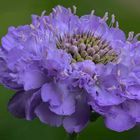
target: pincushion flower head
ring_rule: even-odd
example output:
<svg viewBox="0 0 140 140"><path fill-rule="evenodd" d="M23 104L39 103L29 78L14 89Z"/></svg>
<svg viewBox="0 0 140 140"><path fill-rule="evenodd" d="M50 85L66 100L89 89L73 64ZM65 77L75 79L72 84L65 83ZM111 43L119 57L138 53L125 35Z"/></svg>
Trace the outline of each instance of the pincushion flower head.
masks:
<svg viewBox="0 0 140 140"><path fill-rule="evenodd" d="M40 16L32 15L32 24L18 27L10 27L6 36L2 37L2 46L0 50L0 82L7 87L16 91L15 94L9 102L8 107L9 111L16 117L23 118L30 120L34 119L35 117L39 118L41 122L54 126L63 126L68 133L79 133L91 120L95 120L97 116L102 116L105 121L105 125L109 128L116 131L125 131L135 126L140 120L140 61L140 43L137 38L138 36L133 37L133 32L130 32L127 40L124 33L121 29L120 30L113 14L110 25L107 25L108 16L107 12L103 18L94 15L94 11L89 15L79 17L75 15L75 6L73 10L65 8L61 6L56 6L50 15L45 16L44 13Z"/></svg>

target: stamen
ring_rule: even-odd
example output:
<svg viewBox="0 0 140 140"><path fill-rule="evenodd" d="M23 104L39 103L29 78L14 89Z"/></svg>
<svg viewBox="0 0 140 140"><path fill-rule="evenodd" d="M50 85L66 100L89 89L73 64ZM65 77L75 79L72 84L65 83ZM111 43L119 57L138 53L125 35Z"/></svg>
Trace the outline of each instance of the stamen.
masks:
<svg viewBox="0 0 140 140"><path fill-rule="evenodd" d="M114 25L115 21L115 15L113 13L112 18L112 22Z"/></svg>
<svg viewBox="0 0 140 140"><path fill-rule="evenodd" d="M121 73L120 69L118 69L117 74L119 77L121 74Z"/></svg>
<svg viewBox="0 0 140 140"><path fill-rule="evenodd" d="M95 12L95 10L92 10L91 12L91 16L93 16Z"/></svg>
<svg viewBox="0 0 140 140"><path fill-rule="evenodd" d="M116 28L119 28L119 24L117 20L116 23Z"/></svg>
<svg viewBox="0 0 140 140"><path fill-rule="evenodd" d="M133 40L134 36L134 32L132 31L130 32L129 32L128 36L127 41L131 42Z"/></svg>
<svg viewBox="0 0 140 140"><path fill-rule="evenodd" d="M46 13L46 10L44 10L41 15L42 18Z"/></svg>
<svg viewBox="0 0 140 140"><path fill-rule="evenodd" d="M108 90L113 90L117 89L115 85L113 85L113 86L108 88Z"/></svg>
<svg viewBox="0 0 140 140"><path fill-rule="evenodd" d="M36 29L34 25L32 24L30 24L30 26L34 31Z"/></svg>
<svg viewBox="0 0 140 140"><path fill-rule="evenodd" d="M108 12L105 12L105 14L103 18L101 18L105 21L109 20L108 19Z"/></svg>
<svg viewBox="0 0 140 140"><path fill-rule="evenodd" d="M62 13L62 9L60 5L58 5L58 8L61 13Z"/></svg>
<svg viewBox="0 0 140 140"><path fill-rule="evenodd" d="M109 27L113 27L113 26L115 22L115 16L116 15L112 14L112 17Z"/></svg>
<svg viewBox="0 0 140 140"><path fill-rule="evenodd" d="M71 8L68 8L69 13L73 13L72 12Z"/></svg>
<svg viewBox="0 0 140 140"><path fill-rule="evenodd" d="M79 61L90 60L94 62L95 63L100 63L107 64L108 62L112 62L116 61L117 55L114 51L110 46L109 43L104 40L103 40L100 38L95 37L91 34L87 33L82 33L84 34L75 34L71 36L65 35L65 38L64 36L59 38L59 40L57 44L57 48L65 50L67 53L71 54L72 58L73 58L72 63Z"/></svg>
<svg viewBox="0 0 140 140"><path fill-rule="evenodd" d="M47 23L45 19L43 17L43 21L46 26L47 24Z"/></svg>
<svg viewBox="0 0 140 140"><path fill-rule="evenodd" d="M140 38L140 33L136 34L137 35L133 38L136 39L138 40L139 36Z"/></svg>
<svg viewBox="0 0 140 140"><path fill-rule="evenodd" d="M51 9L54 10L52 11L56 13L56 9L55 8Z"/></svg>
<svg viewBox="0 0 140 140"><path fill-rule="evenodd" d="M73 7L73 14L76 14L77 8L74 4Z"/></svg>

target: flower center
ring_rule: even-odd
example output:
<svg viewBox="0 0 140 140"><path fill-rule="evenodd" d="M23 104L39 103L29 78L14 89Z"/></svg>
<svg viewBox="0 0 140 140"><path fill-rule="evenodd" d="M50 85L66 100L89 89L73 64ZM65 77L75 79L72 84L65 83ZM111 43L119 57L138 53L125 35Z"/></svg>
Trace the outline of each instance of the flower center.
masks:
<svg viewBox="0 0 140 140"><path fill-rule="evenodd" d="M91 60L95 63L97 64L98 63L107 64L108 62L112 62L116 61L117 57L117 56L116 52L112 49L108 42L101 40L101 38L94 37L93 35L89 34L78 34L80 35L65 36L65 38L59 38L59 40L57 44L57 48L65 50L67 53L71 54L72 58L72 63L87 60Z"/></svg>

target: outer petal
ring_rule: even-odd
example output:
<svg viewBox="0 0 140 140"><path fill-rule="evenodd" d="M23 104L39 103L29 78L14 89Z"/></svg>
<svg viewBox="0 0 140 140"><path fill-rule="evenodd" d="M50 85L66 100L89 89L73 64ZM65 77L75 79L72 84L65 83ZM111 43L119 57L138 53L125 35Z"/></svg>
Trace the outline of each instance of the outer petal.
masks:
<svg viewBox="0 0 140 140"><path fill-rule="evenodd" d="M9 73L3 73L3 74L2 73L0 74L1 78L0 78L0 83L3 84L6 88L9 88L9 89L20 90L23 89L23 86L21 84L19 84L13 80L13 79ZM1 75L2 74L2 75Z"/></svg>
<svg viewBox="0 0 140 140"><path fill-rule="evenodd" d="M27 98L26 107L26 118L27 120L31 120L32 119L36 116L34 110L35 112L35 108L39 105L40 105L41 101L42 103L40 92L41 94L40 90L36 92L32 94L32 95L28 100ZM24 93L27 94L29 93Z"/></svg>
<svg viewBox="0 0 140 140"><path fill-rule="evenodd" d="M41 91L42 99L45 102L49 102L50 104L50 110L57 114L62 115L68 115L72 114L75 110L75 102L73 93L69 92L67 86L65 84L57 83L49 83L45 84L42 88L42 93Z"/></svg>
<svg viewBox="0 0 140 140"><path fill-rule="evenodd" d="M15 116L21 118L25 118L26 116L25 111L26 97L24 93L25 92L19 92L15 94L9 102L8 107L9 112L10 112Z"/></svg>
<svg viewBox="0 0 140 140"><path fill-rule="evenodd" d="M116 105L122 103L125 99L122 97L118 95L114 92L114 94L112 91L112 93L108 91L107 91L104 89L97 88L96 90L96 87L90 87L92 88L87 87L87 91L94 100L98 105L103 106Z"/></svg>
<svg viewBox="0 0 140 140"><path fill-rule="evenodd" d="M50 106L50 110L55 113L59 115L70 115L74 113L75 111L75 101L73 95L69 94L71 95L66 96L68 97L64 97L63 101L64 100L60 106Z"/></svg>
<svg viewBox="0 0 140 140"><path fill-rule="evenodd" d="M6 60L5 55L5 51L4 53L3 49L0 49L0 83L7 87L8 88L16 89L20 89L22 86L15 81L14 82L14 78L11 76L11 72L8 67L5 58Z"/></svg>
<svg viewBox="0 0 140 140"><path fill-rule="evenodd" d="M85 96L81 97L79 95L79 98L77 102L76 109L75 113L70 116L66 117L63 122L63 125L67 132L70 133L75 132L77 133L81 131L87 124L89 120L90 113L90 109L86 102L85 101L86 96L85 98Z"/></svg>
<svg viewBox="0 0 140 140"><path fill-rule="evenodd" d="M23 72L21 71L19 76L20 82L24 85L24 89L26 90L35 89L41 87L46 81L47 80L45 74L44 75L43 70L42 72L40 67L39 69L38 63L32 63L34 64L30 64L27 68L26 66L25 69Z"/></svg>
<svg viewBox="0 0 140 140"><path fill-rule="evenodd" d="M62 123L62 117L57 115L49 110L49 105L47 103L43 103L39 105L35 110L36 116L39 117L40 121L47 124L54 126L58 126L57 127L61 125Z"/></svg>
<svg viewBox="0 0 140 140"><path fill-rule="evenodd" d="M117 107L112 107L111 109L105 117L105 123L107 127L113 130L120 132L130 129L135 126L136 123L134 118L132 117L119 106L118 107L116 106Z"/></svg>
<svg viewBox="0 0 140 140"><path fill-rule="evenodd" d="M125 102L124 101L123 106L128 113L130 115L137 120L136 121L136 122L140 122L140 101L138 100L129 100Z"/></svg>
<svg viewBox="0 0 140 140"><path fill-rule="evenodd" d="M27 118L25 119L30 120L34 118L35 117L34 110L36 107L37 106L40 104L41 100L40 96L40 92L30 91L26 92L22 91L21 92L17 92L12 98L9 102L8 106L8 110L15 116L21 118Z"/></svg>
<svg viewBox="0 0 140 140"><path fill-rule="evenodd" d="M48 83L44 85L43 86L41 90L41 96L43 101L46 102L50 102L50 104L55 105L60 105L61 103L61 92L59 88L58 89L57 84L52 83Z"/></svg>
<svg viewBox="0 0 140 140"><path fill-rule="evenodd" d="M95 100L90 97L89 98L88 104L92 107L92 108L94 111L104 116L109 110L110 110L111 106L99 106L96 102Z"/></svg>
<svg viewBox="0 0 140 140"><path fill-rule="evenodd" d="M8 30L8 34L4 37L2 39L2 47L8 51L15 47L17 47L21 49L23 48L25 41L27 38L25 37L29 36L30 32L30 26L26 25L25 26L21 26L17 28L13 27L10 27Z"/></svg>
<svg viewBox="0 0 140 140"><path fill-rule="evenodd" d="M0 58L0 83L4 83L4 81L5 81L10 78L8 77L9 75L7 66L5 60L2 58Z"/></svg>
<svg viewBox="0 0 140 140"><path fill-rule="evenodd" d="M131 99L136 99L140 100L140 85L136 84L137 85L131 85L127 87L127 92L125 96Z"/></svg>

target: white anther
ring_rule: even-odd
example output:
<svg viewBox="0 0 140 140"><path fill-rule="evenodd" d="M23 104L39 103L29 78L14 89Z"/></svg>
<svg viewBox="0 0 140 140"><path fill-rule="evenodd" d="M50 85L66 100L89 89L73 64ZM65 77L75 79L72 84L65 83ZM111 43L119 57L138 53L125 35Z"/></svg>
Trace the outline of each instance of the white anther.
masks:
<svg viewBox="0 0 140 140"><path fill-rule="evenodd" d="M46 26L47 24L47 23L45 19L43 17L43 21Z"/></svg>
<svg viewBox="0 0 140 140"><path fill-rule="evenodd" d="M62 11L62 9L60 5L58 5L58 8L61 13Z"/></svg>
<svg viewBox="0 0 140 140"><path fill-rule="evenodd" d="M96 10L92 10L91 13L92 17L94 15L95 11Z"/></svg>
<svg viewBox="0 0 140 140"><path fill-rule="evenodd" d="M139 36L140 38L140 33L136 34L137 35L133 38L137 40L138 40Z"/></svg>
<svg viewBox="0 0 140 140"><path fill-rule="evenodd" d="M119 28L119 24L117 20L116 23L116 28Z"/></svg>
<svg viewBox="0 0 140 140"><path fill-rule="evenodd" d="M118 77L119 76L121 75L121 71L119 69L117 72Z"/></svg>
<svg viewBox="0 0 140 140"><path fill-rule="evenodd" d="M37 25L37 29L40 25L40 24L38 21Z"/></svg>
<svg viewBox="0 0 140 140"><path fill-rule="evenodd" d="M111 21L113 25L115 22L115 16L116 15L112 14L112 20Z"/></svg>
<svg viewBox="0 0 140 140"><path fill-rule="evenodd" d="M133 40L134 36L134 32L132 31L130 32L129 32L128 36L127 41L131 41L130 42Z"/></svg>
<svg viewBox="0 0 140 140"><path fill-rule="evenodd" d="M53 9L53 10L56 14L56 9L54 8Z"/></svg>
<svg viewBox="0 0 140 140"><path fill-rule="evenodd" d="M74 4L73 7L73 13L76 14L77 8Z"/></svg>
<svg viewBox="0 0 140 140"><path fill-rule="evenodd" d="M108 12L105 12L105 14L103 18L101 18L105 21L109 20L108 19Z"/></svg>
<svg viewBox="0 0 140 140"><path fill-rule="evenodd" d="M35 30L35 26L32 24L30 24L30 27L34 30Z"/></svg>
<svg viewBox="0 0 140 140"><path fill-rule="evenodd" d="M108 90L115 90L116 88L114 85L113 86L108 88Z"/></svg>
<svg viewBox="0 0 140 140"><path fill-rule="evenodd" d="M72 12L71 8L68 8L69 13L73 13Z"/></svg>
<svg viewBox="0 0 140 140"><path fill-rule="evenodd" d="M41 15L42 18L45 14L47 12L45 11L47 10L44 10Z"/></svg>
<svg viewBox="0 0 140 140"><path fill-rule="evenodd" d="M115 15L113 13L112 15L111 18L112 16L111 21L109 26L112 27L114 25L115 21Z"/></svg>

